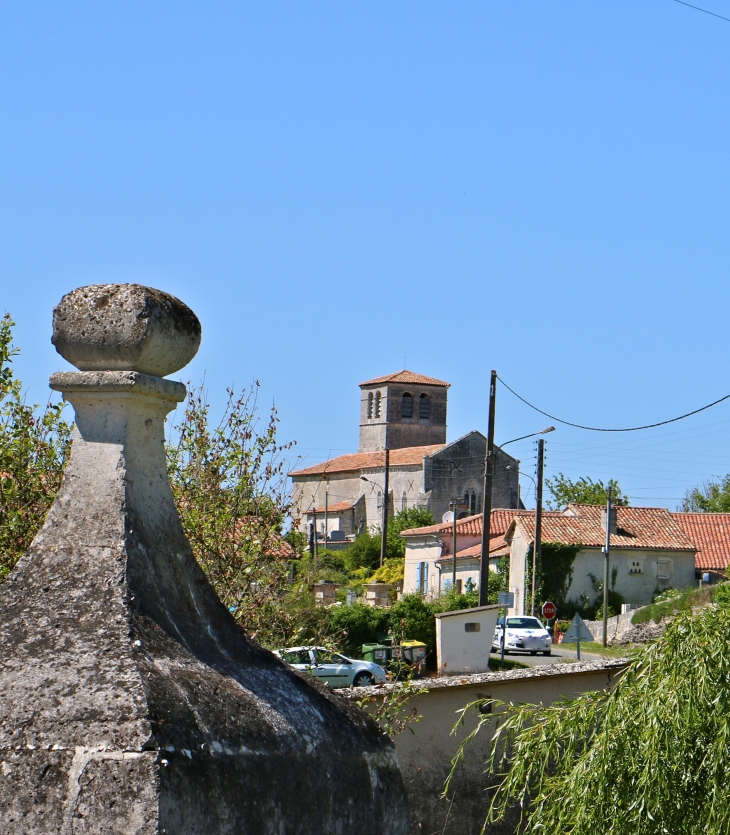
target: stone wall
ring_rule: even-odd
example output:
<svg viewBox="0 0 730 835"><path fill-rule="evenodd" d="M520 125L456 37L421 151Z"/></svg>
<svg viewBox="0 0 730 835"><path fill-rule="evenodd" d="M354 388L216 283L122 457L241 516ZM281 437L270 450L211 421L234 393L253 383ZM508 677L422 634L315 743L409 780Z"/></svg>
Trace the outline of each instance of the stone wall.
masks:
<svg viewBox="0 0 730 835"><path fill-rule="evenodd" d="M426 458L424 464L424 489L430 493L430 507L436 520L440 521L443 515L449 508L449 502L455 496L462 499L466 490L473 490L476 496L476 511L481 512L483 499L484 477L484 461L486 453L486 438L479 432L473 431ZM492 495L492 508L517 508L518 473L515 459L497 448L495 452L495 466Z"/></svg>

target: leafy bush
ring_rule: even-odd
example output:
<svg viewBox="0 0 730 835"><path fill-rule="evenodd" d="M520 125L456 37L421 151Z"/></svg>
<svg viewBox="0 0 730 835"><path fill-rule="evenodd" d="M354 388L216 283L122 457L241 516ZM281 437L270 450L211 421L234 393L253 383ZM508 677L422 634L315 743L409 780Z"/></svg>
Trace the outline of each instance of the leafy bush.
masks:
<svg viewBox="0 0 730 835"><path fill-rule="evenodd" d="M327 609L327 624L328 632L345 654L357 658L362 657L362 645L366 643L378 643L387 635L390 627L389 618L389 610L373 607L358 603L350 606L335 606Z"/></svg>
<svg viewBox="0 0 730 835"><path fill-rule="evenodd" d="M70 450L72 425L63 419L64 403L48 403L43 410L37 405L26 405L21 383L13 374L12 361L19 351L12 341L12 330L15 324L7 313L0 321L0 583L4 580L31 543L40 528L60 486L64 469Z"/></svg>

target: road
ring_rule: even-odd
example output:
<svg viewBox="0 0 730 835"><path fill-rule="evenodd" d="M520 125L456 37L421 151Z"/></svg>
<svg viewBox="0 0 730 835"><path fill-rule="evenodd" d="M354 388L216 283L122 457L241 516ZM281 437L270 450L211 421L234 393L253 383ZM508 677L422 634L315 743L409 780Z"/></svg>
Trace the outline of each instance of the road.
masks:
<svg viewBox="0 0 730 835"><path fill-rule="evenodd" d="M510 654L506 656L506 660L513 660L531 667L536 666L575 662L577 658L576 650L561 644L557 648L553 648L551 656L544 656L540 655L534 656L522 653L514 654ZM493 670L499 669L499 665L500 657L499 653L491 653L490 658L490 665ZM581 660L597 660L602 658L603 656L597 654L581 651Z"/></svg>

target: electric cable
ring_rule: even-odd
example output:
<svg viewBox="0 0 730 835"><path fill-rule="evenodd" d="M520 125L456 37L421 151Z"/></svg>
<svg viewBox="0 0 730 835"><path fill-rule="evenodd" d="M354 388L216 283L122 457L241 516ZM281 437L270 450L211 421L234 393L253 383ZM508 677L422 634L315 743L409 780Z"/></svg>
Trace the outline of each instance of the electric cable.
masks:
<svg viewBox="0 0 730 835"><path fill-rule="evenodd" d="M721 19L730 22L730 18L725 17L700 7L695 6L686 2L683 0L676 0L674 1L707 14Z"/></svg>
<svg viewBox="0 0 730 835"><path fill-rule="evenodd" d="M729 399L730 399L730 394L702 407L677 417L667 420L643 426L624 428L602 428L592 427L570 422L556 417L538 408L524 398L512 389L502 378L498 376L499 381L518 399L537 412L545 416L562 424L583 430L599 432L628 432L644 430L658 427L673 423L684 419L707 410Z"/></svg>

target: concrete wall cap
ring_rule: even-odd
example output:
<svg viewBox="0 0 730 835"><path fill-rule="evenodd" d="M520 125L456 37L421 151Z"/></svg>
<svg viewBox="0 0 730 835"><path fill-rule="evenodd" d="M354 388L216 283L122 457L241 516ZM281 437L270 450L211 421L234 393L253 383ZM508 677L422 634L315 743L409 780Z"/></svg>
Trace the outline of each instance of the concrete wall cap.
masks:
<svg viewBox="0 0 730 835"><path fill-rule="evenodd" d="M135 371L161 377L179 370L192 360L199 348L202 330L199 320L190 308L173 296L155 289L136 284L98 284L79 288L65 295L54 310L52 343L66 360L82 371Z"/></svg>

